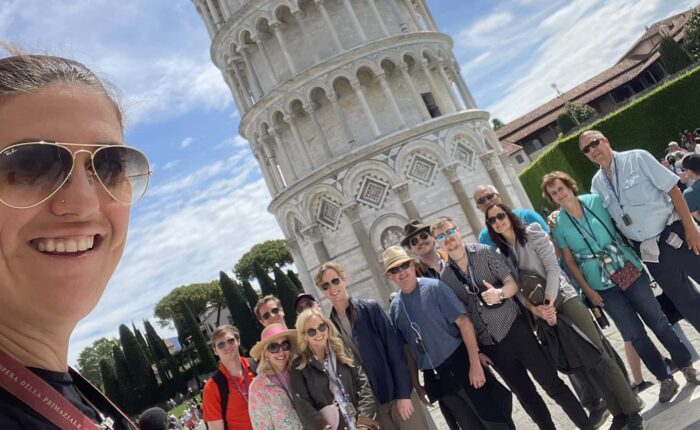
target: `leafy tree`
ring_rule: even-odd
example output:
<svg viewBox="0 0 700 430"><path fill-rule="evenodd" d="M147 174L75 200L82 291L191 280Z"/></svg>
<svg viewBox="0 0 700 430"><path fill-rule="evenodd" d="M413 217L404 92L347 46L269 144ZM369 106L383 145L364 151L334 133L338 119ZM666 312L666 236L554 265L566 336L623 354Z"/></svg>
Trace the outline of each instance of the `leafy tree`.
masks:
<svg viewBox="0 0 700 430"><path fill-rule="evenodd" d="M256 318L252 309L244 297L240 289L236 284L223 270L220 274L220 285L227 302L234 323L240 332L241 338L241 344L246 351L251 348L257 341L260 337L260 329Z"/></svg>
<svg viewBox="0 0 700 430"><path fill-rule="evenodd" d="M661 59L668 73L673 74L691 65L693 61L689 54L682 45L678 43L670 36L665 36L661 39L659 51Z"/></svg>
<svg viewBox="0 0 700 430"><path fill-rule="evenodd" d="M111 364L114 360L110 353L111 358L104 358L99 360L99 367L104 391L108 398L118 405L123 405L123 400L120 389L120 385L115 374L115 370Z"/></svg>
<svg viewBox="0 0 700 430"><path fill-rule="evenodd" d="M299 294L300 293L304 292L303 285L300 280L298 276L294 271L290 269L291 270L287 270L286 274L289 279L290 279L297 289Z"/></svg>
<svg viewBox="0 0 700 430"><path fill-rule="evenodd" d="M254 274L259 284L261 291L263 297L267 295L273 295L278 296L277 288L274 282L268 274L266 270L257 265L254 265Z"/></svg>
<svg viewBox="0 0 700 430"><path fill-rule="evenodd" d="M216 306L221 307L225 302L218 284L218 279L207 283L200 283L183 286L174 289L159 301L154 308L154 314L158 320L158 324L162 327L167 327L173 324L177 330L181 344L191 335L187 330L183 320L184 318L179 309L179 302L185 299L195 315L201 315L206 309L208 304L212 304Z"/></svg>
<svg viewBox="0 0 700 430"><path fill-rule="evenodd" d="M100 369L100 360L106 359L112 367L114 362L112 352L113 346L119 346L117 339L108 339L103 337L93 342L92 345L85 348L81 351L77 360L77 369L81 374L95 385L99 387L104 387Z"/></svg>
<svg viewBox="0 0 700 430"><path fill-rule="evenodd" d="M598 113L595 109L589 105L576 102L570 102L566 104L566 109L567 111L575 121L579 125L585 123L594 117Z"/></svg>
<svg viewBox="0 0 700 430"><path fill-rule="evenodd" d="M291 280L289 279L281 269L274 267L273 270L275 281L279 295L278 297L285 311L285 322L287 326L291 328L294 327L296 319L296 311L294 307L294 304L298 291Z"/></svg>
<svg viewBox="0 0 700 430"><path fill-rule="evenodd" d="M497 118L493 118L492 121L492 126L494 131L499 129L503 127L505 125L501 120Z"/></svg>
<svg viewBox="0 0 700 430"><path fill-rule="evenodd" d="M561 132L565 135L575 128L577 124L573 117L572 117L566 110L558 115L557 119L557 123L559 128Z"/></svg>
<svg viewBox="0 0 700 430"><path fill-rule="evenodd" d="M242 290L243 294L245 297L251 309L255 309L254 308L256 304L259 299L259 296L252 286L248 280L245 280L240 283Z"/></svg>
<svg viewBox="0 0 700 430"><path fill-rule="evenodd" d="M119 382L119 398L123 401L119 405L127 414L136 414L139 410L137 399L134 395L134 385L127 361L121 349L118 345L113 345L113 355L115 366L115 371L117 379Z"/></svg>
<svg viewBox="0 0 700 430"><path fill-rule="evenodd" d="M255 265L259 266L266 272L271 271L273 267L280 267L293 263L293 259L285 245L283 240L269 240L262 243L254 245L236 264L234 270L239 280L248 280L255 275Z"/></svg>
<svg viewBox="0 0 700 430"><path fill-rule="evenodd" d="M216 370L217 364L211 348L210 348L199 327L199 325L192 312L187 302L183 300L180 303L180 309L184 317L184 321L191 336L191 337L200 359L200 370L203 372L208 372Z"/></svg>
<svg viewBox="0 0 700 430"><path fill-rule="evenodd" d="M692 9L684 27L684 36L683 43L686 50L695 61L700 60L700 9Z"/></svg>
<svg viewBox="0 0 700 430"><path fill-rule="evenodd" d="M158 401L159 393L157 381L151 367L151 363L144 353L136 337L126 325L122 324L119 329L121 343L125 358L129 366L129 370L134 386L134 394L137 399L137 405L140 410L147 408Z"/></svg>

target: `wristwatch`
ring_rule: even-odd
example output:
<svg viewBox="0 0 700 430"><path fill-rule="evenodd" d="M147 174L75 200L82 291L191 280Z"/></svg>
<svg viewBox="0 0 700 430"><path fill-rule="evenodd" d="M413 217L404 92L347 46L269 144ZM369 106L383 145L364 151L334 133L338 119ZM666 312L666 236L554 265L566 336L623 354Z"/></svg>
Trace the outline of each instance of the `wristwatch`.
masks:
<svg viewBox="0 0 700 430"><path fill-rule="evenodd" d="M497 290L498 291L499 303L505 300L505 296L502 288Z"/></svg>

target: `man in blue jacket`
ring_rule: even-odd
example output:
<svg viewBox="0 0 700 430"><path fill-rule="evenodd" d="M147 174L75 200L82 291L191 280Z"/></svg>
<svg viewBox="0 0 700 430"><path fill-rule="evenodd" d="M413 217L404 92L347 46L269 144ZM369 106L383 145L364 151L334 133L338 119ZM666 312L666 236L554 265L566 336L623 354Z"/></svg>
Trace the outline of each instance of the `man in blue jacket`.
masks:
<svg viewBox="0 0 700 430"><path fill-rule="evenodd" d="M322 265L316 274L315 282L333 306L330 317L338 329L344 341L359 358L368 377L379 404L378 413L376 418L383 430L423 430L434 426L426 410L412 399L412 384L403 347L387 315L380 305L375 300L350 298L347 291L347 280L344 269L339 263L331 261Z"/></svg>

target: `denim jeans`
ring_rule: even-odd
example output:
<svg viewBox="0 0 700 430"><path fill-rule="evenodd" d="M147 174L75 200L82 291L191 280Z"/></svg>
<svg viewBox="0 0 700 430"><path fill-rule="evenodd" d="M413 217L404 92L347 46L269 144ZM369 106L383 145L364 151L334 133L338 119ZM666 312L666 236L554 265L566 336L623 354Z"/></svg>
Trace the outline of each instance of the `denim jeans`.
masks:
<svg viewBox="0 0 700 430"><path fill-rule="evenodd" d="M647 274L643 272L639 279L635 282L624 292L617 287L598 291L604 302L604 308L613 320L620 331L623 338L631 341L641 359L649 370L659 381L671 376L670 371L664 362L662 356L647 334L642 321L654 334L671 355L672 360L680 367L687 366L691 362L689 350L680 340L662 311L652 292Z"/></svg>

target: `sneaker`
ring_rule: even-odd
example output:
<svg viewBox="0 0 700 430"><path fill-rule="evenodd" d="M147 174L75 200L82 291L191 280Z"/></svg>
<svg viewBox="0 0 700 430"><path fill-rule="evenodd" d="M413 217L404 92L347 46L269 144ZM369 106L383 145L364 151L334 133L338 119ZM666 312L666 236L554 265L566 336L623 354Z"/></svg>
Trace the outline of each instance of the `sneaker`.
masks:
<svg viewBox="0 0 700 430"><path fill-rule="evenodd" d="M683 376L684 375L687 382L690 383L697 385L700 385L700 378L696 369L695 370L692 366L688 366L682 369Z"/></svg>
<svg viewBox="0 0 700 430"><path fill-rule="evenodd" d="M627 424L628 420L628 416L622 413L619 414L614 416L610 428L609 426L609 430L620 430L624 429Z"/></svg>
<svg viewBox="0 0 700 430"><path fill-rule="evenodd" d="M670 401L673 397L679 390L679 384L675 381L673 377L668 378L660 381L659 400L660 403L664 403Z"/></svg>
<svg viewBox="0 0 700 430"><path fill-rule="evenodd" d="M597 409L590 411L589 419L590 423L594 429L596 429L602 426L610 415L610 411L605 407Z"/></svg>
<svg viewBox="0 0 700 430"><path fill-rule="evenodd" d="M640 414L636 413L627 416L627 430L643 430L643 419Z"/></svg>
<svg viewBox="0 0 700 430"><path fill-rule="evenodd" d="M665 356L664 361L671 371L673 373L675 373L679 371L680 370L676 364L670 358L666 357Z"/></svg>
<svg viewBox="0 0 700 430"><path fill-rule="evenodd" d="M635 395L635 399L637 404L638 410L638 411L642 411L646 406L646 404L644 401L639 395Z"/></svg>
<svg viewBox="0 0 700 430"><path fill-rule="evenodd" d="M644 380L638 384L632 384L631 388L635 394L637 394L645 390L653 385L653 383L649 381Z"/></svg>

